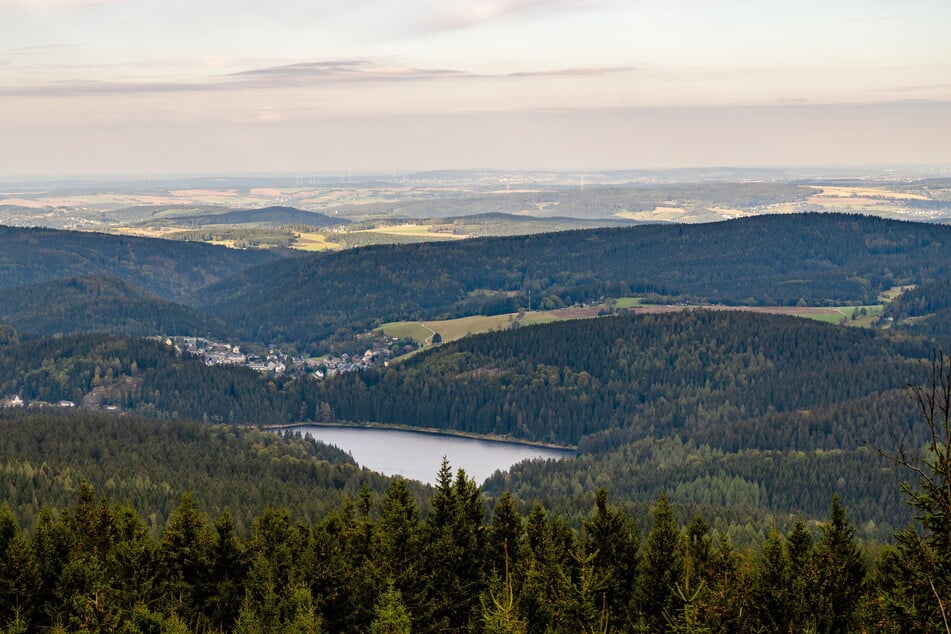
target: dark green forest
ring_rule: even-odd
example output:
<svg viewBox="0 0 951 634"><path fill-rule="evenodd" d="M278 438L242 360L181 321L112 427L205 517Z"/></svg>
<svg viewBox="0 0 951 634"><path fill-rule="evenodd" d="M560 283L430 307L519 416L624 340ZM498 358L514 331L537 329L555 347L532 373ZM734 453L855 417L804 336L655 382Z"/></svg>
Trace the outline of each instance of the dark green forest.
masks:
<svg viewBox="0 0 951 634"><path fill-rule="evenodd" d="M951 227L836 214L806 214L756 217L701 225L658 225L408 245L386 245L281 260L253 268L200 291L192 304L226 321L246 340L295 343L320 348L319 342L341 333L366 331L383 322L512 312L526 305L527 292L532 291L536 307L553 308L610 297L649 293L715 303L765 305L806 303L812 305L874 304L880 292L899 284L924 282L947 276L951 268Z"/></svg>
<svg viewBox="0 0 951 634"><path fill-rule="evenodd" d="M597 486L609 486L624 499L643 502L665 491L678 503L718 508L719 517L737 538L749 533L745 518L762 517L762 511L820 517L833 493L843 496L868 538L883 539L908 518L898 490L900 477L875 451L896 446L905 438L918 442L926 433L905 386L922 381L931 349L929 342L793 318L737 312L687 311L654 315L632 315L556 323L470 337L444 345L392 367L338 376L319 385L319 395L337 419L417 425L579 445L579 459L549 464L522 464L486 482L487 491L507 490L571 513L591 500L585 497ZM763 523L757 519L753 531L763 532Z"/></svg>
<svg viewBox="0 0 951 634"><path fill-rule="evenodd" d="M627 439L695 432L714 424L722 434L730 420L760 417L769 413L809 409L903 387L921 370L916 360L929 356L931 346L920 340L896 340L870 330L835 327L798 318L729 311L695 311L660 314L626 315L589 320L575 320L467 337L415 356L395 366L342 375L321 384L321 391L338 419L420 425L426 420L441 428L566 444L576 444L583 436L607 429L629 430ZM813 439L800 449L822 447L824 439ZM869 430L869 440L880 440L879 432Z"/></svg>

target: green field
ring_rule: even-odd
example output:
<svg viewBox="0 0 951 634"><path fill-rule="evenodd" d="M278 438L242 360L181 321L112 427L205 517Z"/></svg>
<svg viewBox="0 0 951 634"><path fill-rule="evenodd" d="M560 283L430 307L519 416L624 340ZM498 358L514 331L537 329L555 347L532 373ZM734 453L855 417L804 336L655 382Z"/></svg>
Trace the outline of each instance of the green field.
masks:
<svg viewBox="0 0 951 634"><path fill-rule="evenodd" d="M502 314L504 315L486 316L477 315L451 320L416 322L394 322L383 324L380 328L386 335L400 338L409 337L415 340L422 345L429 345L433 332L439 333L444 342L457 340L469 334L478 334L509 327L515 318L515 314Z"/></svg>
<svg viewBox="0 0 951 634"><path fill-rule="evenodd" d="M556 316L550 312L542 311L538 312L533 312L525 316L520 323L523 325L535 325L549 323L557 321L562 321L563 319Z"/></svg>
<svg viewBox="0 0 951 634"><path fill-rule="evenodd" d="M402 338L410 338L421 344L433 334L418 322L391 322L382 325L379 329L387 336Z"/></svg>
<svg viewBox="0 0 951 634"><path fill-rule="evenodd" d="M627 308L634 307L642 305L643 298L637 297L624 297L616 299L614 305L619 308Z"/></svg>

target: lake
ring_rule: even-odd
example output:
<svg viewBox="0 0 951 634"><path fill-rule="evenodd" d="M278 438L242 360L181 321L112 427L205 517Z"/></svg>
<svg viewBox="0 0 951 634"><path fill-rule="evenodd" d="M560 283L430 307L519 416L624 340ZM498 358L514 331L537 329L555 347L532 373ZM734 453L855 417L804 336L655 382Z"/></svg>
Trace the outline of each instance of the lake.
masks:
<svg viewBox="0 0 951 634"><path fill-rule="evenodd" d="M349 452L360 466L389 475L397 475L434 484L444 456L448 459L454 473L459 468L463 468L468 476L480 485L497 470L505 470L519 462L530 459L557 459L574 456L574 451L533 446L499 441L481 440L447 435L388 429L320 426L302 426L294 428L316 439Z"/></svg>

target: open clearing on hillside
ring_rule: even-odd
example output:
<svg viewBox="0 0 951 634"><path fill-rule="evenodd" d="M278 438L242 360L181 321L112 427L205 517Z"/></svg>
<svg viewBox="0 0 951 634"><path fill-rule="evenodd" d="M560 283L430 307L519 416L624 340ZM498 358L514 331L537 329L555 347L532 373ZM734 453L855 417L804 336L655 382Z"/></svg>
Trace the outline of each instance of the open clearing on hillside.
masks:
<svg viewBox="0 0 951 634"><path fill-rule="evenodd" d="M478 334L507 328L514 322L516 314L505 314L504 315L486 316L477 315L450 320L415 322L394 322L383 324L380 328L386 335L400 338L409 337L421 344L427 342L434 332L439 333L444 342L452 341L463 337L469 334Z"/></svg>
<svg viewBox="0 0 951 634"><path fill-rule="evenodd" d="M885 303L889 302L893 300L905 291L914 289L917 285L913 285L897 286L893 287L881 293L878 297L879 301Z"/></svg>
<svg viewBox="0 0 951 634"><path fill-rule="evenodd" d="M472 316L451 320L412 322L392 322L384 324L379 328L388 336L413 339L421 345L429 345L433 332L439 333L444 342L450 342L471 334L479 334L509 328L517 321L522 326L542 324L571 319L589 319L604 315L609 306L603 305L543 311L534 311L522 314L521 318L515 313L490 316ZM771 306L677 305L641 304L641 298L618 298L614 306L636 314L658 314L694 310L739 311L796 316L834 324L869 327L882 311L883 305L827 307ZM856 319L852 319L853 310L858 312ZM864 308L865 315L860 314Z"/></svg>

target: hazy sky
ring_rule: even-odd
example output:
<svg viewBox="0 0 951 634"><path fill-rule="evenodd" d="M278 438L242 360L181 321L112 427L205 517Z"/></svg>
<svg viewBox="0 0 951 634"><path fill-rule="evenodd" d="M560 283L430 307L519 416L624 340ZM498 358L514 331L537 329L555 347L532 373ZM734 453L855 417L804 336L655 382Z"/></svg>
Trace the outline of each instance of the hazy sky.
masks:
<svg viewBox="0 0 951 634"><path fill-rule="evenodd" d="M8 174L165 174L439 169L468 167L596 169L744 165L811 165L951 162L951 2L946 0L375 0L0 0L0 172Z"/></svg>

